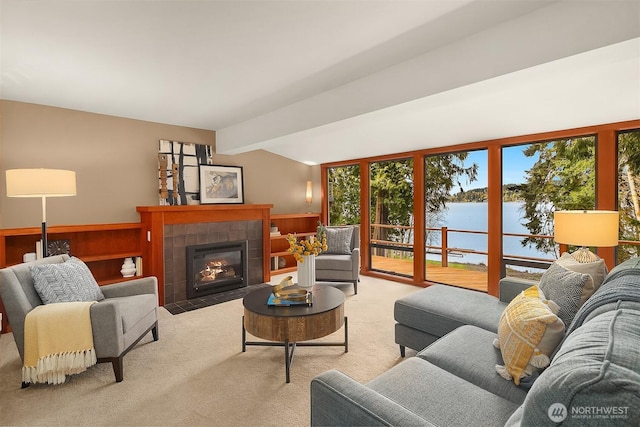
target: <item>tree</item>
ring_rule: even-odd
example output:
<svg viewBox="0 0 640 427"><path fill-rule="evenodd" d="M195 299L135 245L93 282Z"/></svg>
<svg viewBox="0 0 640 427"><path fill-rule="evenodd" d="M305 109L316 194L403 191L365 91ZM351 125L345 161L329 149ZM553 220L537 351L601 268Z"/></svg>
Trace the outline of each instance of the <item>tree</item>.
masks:
<svg viewBox="0 0 640 427"><path fill-rule="evenodd" d="M619 135L618 144L619 157L618 160L618 208L620 215L620 240L640 240L640 204L638 192L640 192L640 131L636 131L626 132ZM638 247L620 246L618 252L618 262L621 262L633 256L638 256L639 252Z"/></svg>
<svg viewBox="0 0 640 427"><path fill-rule="evenodd" d="M360 224L360 169L359 165L330 168L328 172L329 225Z"/></svg>
<svg viewBox="0 0 640 427"><path fill-rule="evenodd" d="M553 235L553 213L557 210L570 210L593 209L595 205L595 137L581 137L533 144L527 147L523 152L527 157L538 156L538 160L527 172L526 182L521 187L524 203L525 225L531 234L538 235ZM549 253L556 253L556 248L553 240L533 237L528 237L522 240L522 245L534 246L539 251Z"/></svg>
<svg viewBox="0 0 640 427"><path fill-rule="evenodd" d="M457 186L462 193L462 186L461 179L466 178L468 184L477 179L478 165L475 163L469 166L464 165L468 156L468 152L461 152L448 154L429 156L425 158L425 210L427 214L440 212L446 207L446 203L449 199L452 190Z"/></svg>

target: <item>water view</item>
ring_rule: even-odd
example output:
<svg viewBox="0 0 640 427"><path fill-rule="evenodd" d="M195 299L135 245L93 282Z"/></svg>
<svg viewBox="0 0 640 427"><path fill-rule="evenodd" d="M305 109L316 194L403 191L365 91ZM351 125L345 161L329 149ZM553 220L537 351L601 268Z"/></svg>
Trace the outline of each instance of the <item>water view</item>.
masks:
<svg viewBox="0 0 640 427"><path fill-rule="evenodd" d="M456 229L474 231L487 231L488 208L486 203L448 203L444 218L438 226L445 226L451 229ZM503 204L503 232L512 233L529 234L528 230L523 224L523 202L508 202ZM471 249L487 252L487 235L453 232L448 232L448 247ZM522 238L518 237L504 237L503 244L503 254L508 255L513 255L552 259L553 255L537 251L535 248L523 247L520 242ZM455 253L449 255L449 261L454 262L474 264L487 264L487 256L479 254ZM426 259L439 261L442 257L438 254L428 254ZM436 234L435 246L440 244L440 232L431 232Z"/></svg>

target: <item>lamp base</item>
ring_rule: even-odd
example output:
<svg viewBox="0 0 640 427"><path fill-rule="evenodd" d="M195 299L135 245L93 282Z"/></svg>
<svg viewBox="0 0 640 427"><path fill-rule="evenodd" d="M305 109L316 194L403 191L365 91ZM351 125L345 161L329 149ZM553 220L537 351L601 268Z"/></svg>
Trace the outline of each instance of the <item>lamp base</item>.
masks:
<svg viewBox="0 0 640 427"><path fill-rule="evenodd" d="M47 228L46 221L43 221L42 224L42 256L47 258L48 254L48 249L47 232Z"/></svg>
<svg viewBox="0 0 640 427"><path fill-rule="evenodd" d="M586 263L597 262L600 258L586 247L582 247L577 250L571 254L576 261L580 263Z"/></svg>

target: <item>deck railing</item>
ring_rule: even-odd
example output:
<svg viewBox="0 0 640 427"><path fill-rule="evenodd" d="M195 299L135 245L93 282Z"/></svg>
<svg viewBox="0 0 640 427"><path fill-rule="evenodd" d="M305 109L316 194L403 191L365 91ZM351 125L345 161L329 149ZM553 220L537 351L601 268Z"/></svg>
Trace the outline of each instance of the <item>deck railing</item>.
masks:
<svg viewBox="0 0 640 427"><path fill-rule="evenodd" d="M467 254L489 255L487 251L461 247L449 246L449 233L460 233L488 235L487 231L470 230L460 229L451 229L447 227L428 227L424 230L441 233L440 245L425 245L426 253L437 254L441 254L441 267L448 267L448 258L450 254ZM503 277L507 265L527 267L541 269L546 269L555 259L503 253ZM372 248L403 251L413 253L413 242L397 242L379 239L371 239L370 242ZM413 234L414 226L401 226L382 224L371 224L372 230L379 228L393 229L407 231ZM517 233L504 233L502 235L508 237L552 239L554 236ZM640 241L619 240L619 245L633 245L640 246Z"/></svg>

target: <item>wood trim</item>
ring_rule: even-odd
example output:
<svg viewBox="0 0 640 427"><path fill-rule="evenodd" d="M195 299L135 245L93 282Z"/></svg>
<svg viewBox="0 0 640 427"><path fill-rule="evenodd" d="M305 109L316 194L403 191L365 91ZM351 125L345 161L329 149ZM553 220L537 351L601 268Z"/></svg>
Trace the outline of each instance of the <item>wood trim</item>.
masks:
<svg viewBox="0 0 640 427"><path fill-rule="evenodd" d="M414 197L414 207L413 212L415 225L414 228L414 243L413 247L414 255L414 281L416 284L425 281L426 277L425 265L426 261L425 236L425 201L424 197ZM420 195L424 194L425 188L425 157L419 154L415 154L413 160L414 166L413 170L414 176L414 195ZM418 220L421 222L421 226L416 225Z"/></svg>
<svg viewBox="0 0 640 427"><path fill-rule="evenodd" d="M361 262L361 272L367 272L371 270L371 266L369 253L370 237L371 233L370 220L370 181L369 177L370 173L370 166L368 162L362 161L360 163L360 210L361 226L360 230L361 248L360 252Z"/></svg>
<svg viewBox="0 0 640 427"><path fill-rule="evenodd" d="M618 188L618 155L617 132L612 129L607 129L597 133L596 154L596 209L601 210L618 210L617 190ZM616 264L616 247L610 247L608 248L598 248L597 252L600 257L604 259L610 271ZM616 171L616 173L611 173L611 171Z"/></svg>
<svg viewBox="0 0 640 427"><path fill-rule="evenodd" d="M271 279L271 258L270 254L271 250L270 227L271 223L270 218L270 208L268 209L262 209L262 228L263 244L262 248L263 260L263 264L262 268L263 274L263 282L269 282Z"/></svg>
<svg viewBox="0 0 640 427"><path fill-rule="evenodd" d="M322 167L320 172L321 176L321 205L320 220L323 224L328 225L329 217L328 194L328 168Z"/></svg>
<svg viewBox="0 0 640 427"><path fill-rule="evenodd" d="M93 231L106 231L132 229L142 229L142 223L115 223L113 224L98 224L76 225L67 225L47 226L47 233L55 234L60 233L69 233ZM0 229L0 236L36 235L41 234L42 230L41 227L27 227L23 228L14 228Z"/></svg>
<svg viewBox="0 0 640 427"><path fill-rule="evenodd" d="M491 295L498 296L499 290L499 281L502 275L503 240L502 213L502 152L501 147L495 145L488 147L488 204L488 222L487 226L488 234L488 251L487 292Z"/></svg>
<svg viewBox="0 0 640 427"><path fill-rule="evenodd" d="M281 219L287 219L308 218L314 218L319 217L320 213L295 213L293 214L273 214L269 217L272 219L280 220Z"/></svg>

